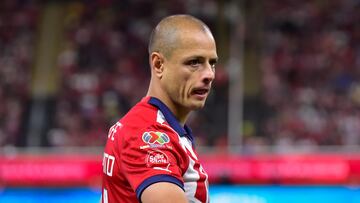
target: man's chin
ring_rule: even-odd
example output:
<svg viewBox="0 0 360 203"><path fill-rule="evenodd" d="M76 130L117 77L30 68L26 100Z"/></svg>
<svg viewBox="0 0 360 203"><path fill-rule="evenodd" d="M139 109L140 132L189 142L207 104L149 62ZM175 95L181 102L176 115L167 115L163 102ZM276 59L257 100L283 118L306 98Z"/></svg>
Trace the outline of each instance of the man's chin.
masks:
<svg viewBox="0 0 360 203"><path fill-rule="evenodd" d="M196 102L192 102L191 107L192 110L196 110L201 109L205 106L205 101L194 101Z"/></svg>

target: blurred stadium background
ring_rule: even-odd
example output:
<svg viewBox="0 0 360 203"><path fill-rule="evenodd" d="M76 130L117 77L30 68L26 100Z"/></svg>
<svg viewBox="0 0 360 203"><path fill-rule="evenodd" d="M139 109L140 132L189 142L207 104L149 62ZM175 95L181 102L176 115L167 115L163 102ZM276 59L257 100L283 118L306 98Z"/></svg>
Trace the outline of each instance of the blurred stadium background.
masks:
<svg viewBox="0 0 360 203"><path fill-rule="evenodd" d="M216 80L206 108L192 114L189 123L197 137L198 149L205 168L210 176L211 201L217 203L239 202L244 203L315 203L319 202L336 203L360 203L360 1L356 0L232 0L162 0L158 1L142 0L57 0L0 0L0 202L99 202L100 192L101 157L108 128L145 94L149 79L149 71L146 48L151 28L163 17L170 14L187 13L200 18L210 26L217 40L220 62L216 70Z"/></svg>

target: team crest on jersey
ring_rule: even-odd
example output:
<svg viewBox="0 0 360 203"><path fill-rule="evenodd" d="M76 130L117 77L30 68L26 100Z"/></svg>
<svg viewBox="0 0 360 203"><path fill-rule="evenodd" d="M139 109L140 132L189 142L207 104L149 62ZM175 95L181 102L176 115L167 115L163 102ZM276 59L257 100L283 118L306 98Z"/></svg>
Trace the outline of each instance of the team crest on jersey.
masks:
<svg viewBox="0 0 360 203"><path fill-rule="evenodd" d="M146 143L152 145L162 145L170 142L170 138L165 133L159 132L149 131L151 132L144 132L142 136L142 140Z"/></svg>

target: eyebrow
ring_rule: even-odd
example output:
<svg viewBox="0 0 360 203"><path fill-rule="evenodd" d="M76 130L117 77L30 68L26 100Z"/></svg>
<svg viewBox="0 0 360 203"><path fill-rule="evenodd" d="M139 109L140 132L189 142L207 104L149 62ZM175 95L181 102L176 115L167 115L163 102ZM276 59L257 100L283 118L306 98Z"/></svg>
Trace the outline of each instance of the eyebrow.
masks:
<svg viewBox="0 0 360 203"><path fill-rule="evenodd" d="M206 57L198 55L194 55L194 56L185 57L188 59L205 59ZM218 61L218 57L213 57L215 58L210 58L209 61L213 61L217 62Z"/></svg>
<svg viewBox="0 0 360 203"><path fill-rule="evenodd" d="M209 61L217 63L219 59L218 57L214 58L211 58Z"/></svg>

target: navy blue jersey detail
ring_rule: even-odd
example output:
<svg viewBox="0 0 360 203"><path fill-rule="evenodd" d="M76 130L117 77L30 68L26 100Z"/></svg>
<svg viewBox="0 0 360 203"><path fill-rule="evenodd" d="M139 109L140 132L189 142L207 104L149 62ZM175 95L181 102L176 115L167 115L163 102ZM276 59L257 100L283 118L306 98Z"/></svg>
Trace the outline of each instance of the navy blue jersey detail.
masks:
<svg viewBox="0 0 360 203"><path fill-rule="evenodd" d="M181 136L185 136L189 138L193 145L194 145L194 140L191 129L185 124L185 125L186 126L182 127L177 119L167 106L161 101L158 99L154 97L151 97L148 102L150 104L158 108L163 114L165 118L165 119L174 130Z"/></svg>
<svg viewBox="0 0 360 203"><path fill-rule="evenodd" d="M168 182L173 183L177 185L183 189L181 190L184 190L184 186L182 182L178 179L173 176L169 175L155 175L144 180L138 187L135 192L136 192L136 195L140 203L141 201L141 195L144 190L149 186L152 184L160 182Z"/></svg>

